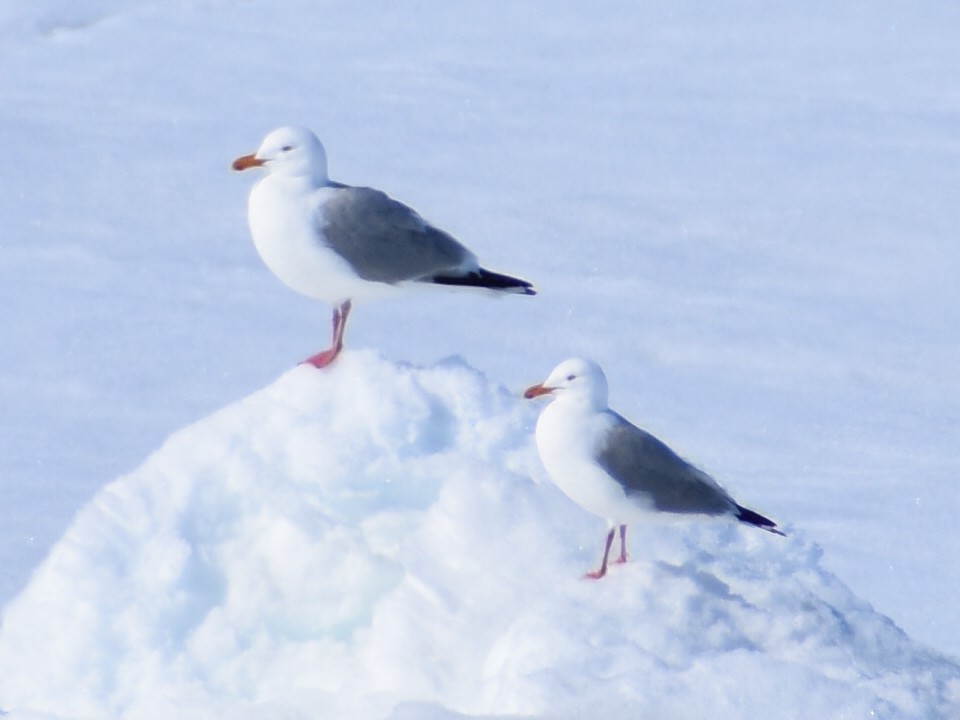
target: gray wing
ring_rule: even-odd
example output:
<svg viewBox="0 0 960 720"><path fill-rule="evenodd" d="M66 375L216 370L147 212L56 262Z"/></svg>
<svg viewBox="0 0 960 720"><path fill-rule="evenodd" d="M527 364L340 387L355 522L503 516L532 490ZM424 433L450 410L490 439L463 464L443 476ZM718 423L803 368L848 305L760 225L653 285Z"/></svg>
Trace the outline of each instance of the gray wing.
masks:
<svg viewBox="0 0 960 720"><path fill-rule="evenodd" d="M450 235L430 225L413 210L382 192L369 188L346 186L324 205L322 230L329 246L348 261L359 276L366 280L389 283L417 280L429 280L438 275L459 275L476 268L476 260L472 253Z"/></svg>
<svg viewBox="0 0 960 720"><path fill-rule="evenodd" d="M654 509L666 512L717 515L731 512L736 506L728 494L707 474L685 461L660 440L614 413L616 421L599 450L598 464L624 486L627 494L647 503Z"/></svg>

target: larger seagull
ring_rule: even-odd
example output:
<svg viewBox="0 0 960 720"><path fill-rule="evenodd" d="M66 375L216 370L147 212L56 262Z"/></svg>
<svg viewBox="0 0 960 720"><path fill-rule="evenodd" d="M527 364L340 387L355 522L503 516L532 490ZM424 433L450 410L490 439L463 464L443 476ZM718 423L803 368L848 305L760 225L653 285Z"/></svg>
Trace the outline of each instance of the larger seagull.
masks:
<svg viewBox="0 0 960 720"><path fill-rule="evenodd" d="M659 439L634 425L608 407L608 384L602 368L592 361L574 358L560 363L543 382L527 389L523 395L529 399L544 396L554 397L553 402L542 411L536 426L536 443L542 462L558 487L586 510L608 520L610 525L600 568L586 575L595 579L605 575L617 525L620 533L620 562L626 562L626 525L659 514L681 517L709 516L730 518L782 536L774 521L738 504L712 477L685 461Z"/></svg>
<svg viewBox="0 0 960 720"><path fill-rule="evenodd" d="M232 167L237 171L261 167L268 172L251 190L248 207L248 219L255 246L266 265L284 283L301 294L334 304L332 346L304 361L320 368L331 364L342 349L344 330L353 302L388 297L402 287L413 284L480 288L496 292L535 295L532 283L482 268L474 254L450 235L427 222L413 210L378 190L341 184L328 178L326 153L319 139L308 128L282 127L268 133L256 153L236 158Z"/></svg>

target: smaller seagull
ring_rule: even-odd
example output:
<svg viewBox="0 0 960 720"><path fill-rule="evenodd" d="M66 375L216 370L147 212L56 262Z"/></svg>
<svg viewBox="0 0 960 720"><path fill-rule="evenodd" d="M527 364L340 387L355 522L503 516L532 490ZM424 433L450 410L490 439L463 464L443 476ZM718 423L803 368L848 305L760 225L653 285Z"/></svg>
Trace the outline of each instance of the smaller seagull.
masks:
<svg viewBox="0 0 960 720"><path fill-rule="evenodd" d="M341 350L347 318L353 302L388 297L404 286L423 285L478 288L498 292L532 295L536 293L529 282L481 268L475 255L449 234L431 225L410 208L375 189L345 185L328 179L326 152L317 137L308 129L284 126L269 133L255 153L237 158L231 166L237 171L263 167L268 174L254 185L248 202L248 219L255 246L264 262L282 282L302 294L334 304L332 347L305 360L319 369L332 363Z"/></svg>
<svg viewBox="0 0 960 720"><path fill-rule="evenodd" d="M558 487L586 510L610 522L601 567L585 576L597 580L606 574L609 555L618 524L620 537L620 554L617 562L626 562L626 524L639 521L653 513L669 513L678 517L696 515L729 517L778 535L783 535L773 521L738 504L713 478L684 460L657 438L632 424L608 407L608 383L602 368L592 361L574 358L559 364L543 383L528 388L523 394L527 400L550 394L554 400L540 415L536 428L536 442L542 462Z"/></svg>

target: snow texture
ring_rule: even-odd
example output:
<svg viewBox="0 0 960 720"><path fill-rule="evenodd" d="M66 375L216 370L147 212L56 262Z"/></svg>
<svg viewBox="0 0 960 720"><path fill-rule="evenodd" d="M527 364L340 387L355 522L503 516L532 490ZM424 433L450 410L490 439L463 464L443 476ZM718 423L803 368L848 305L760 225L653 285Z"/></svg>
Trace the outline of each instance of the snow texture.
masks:
<svg viewBox="0 0 960 720"><path fill-rule="evenodd" d="M958 437L960 157L960 11L953 0L749 3L743 0L586 3L488 0L332 3L325 0L0 0L0 218L0 338L0 707L13 718L208 717L592 717L630 709L633 717L955 717L960 650ZM324 140L335 179L384 189L472 248L489 266L536 282L536 299L430 294L360 307L351 318L344 363L328 378L289 368L327 343L330 308L291 293L262 266L245 227L245 201L253 178L228 171L273 126L308 125ZM610 376L612 406L718 478L739 500L784 524L788 539L717 524L632 529L634 561L597 585L577 579L597 562L604 528L564 499L546 479L529 441L536 409L515 396L564 357L593 356Z"/></svg>
<svg viewBox="0 0 960 720"><path fill-rule="evenodd" d="M530 433L532 406L456 360L421 369L394 364L365 351L349 353L328 372L298 367L262 391L176 434L137 471L109 485L81 512L25 590L6 610L0 642L0 701L17 718L19 708L63 718L265 717L326 718L444 717L450 711L470 716L699 718L708 717L947 717L960 711L960 667L917 644L818 565L820 552L799 533L787 540L730 523L690 524L638 534L635 559L598 583L579 578L599 549L602 523L588 518L541 477Z"/></svg>

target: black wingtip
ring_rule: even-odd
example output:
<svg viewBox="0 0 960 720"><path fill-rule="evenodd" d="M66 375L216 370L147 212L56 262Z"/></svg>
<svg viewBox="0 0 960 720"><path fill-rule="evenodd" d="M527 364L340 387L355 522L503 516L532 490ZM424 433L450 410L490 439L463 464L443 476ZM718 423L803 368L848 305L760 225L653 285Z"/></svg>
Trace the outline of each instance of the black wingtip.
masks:
<svg viewBox="0 0 960 720"><path fill-rule="evenodd" d="M736 517L740 521L754 526L771 533L785 537L785 533L779 530L775 522L756 512L742 506L736 504L737 513Z"/></svg>
<svg viewBox="0 0 960 720"><path fill-rule="evenodd" d="M436 284L454 286L481 288L533 296L537 294L531 283L521 279L480 268L479 270L460 276L434 276L430 281Z"/></svg>

